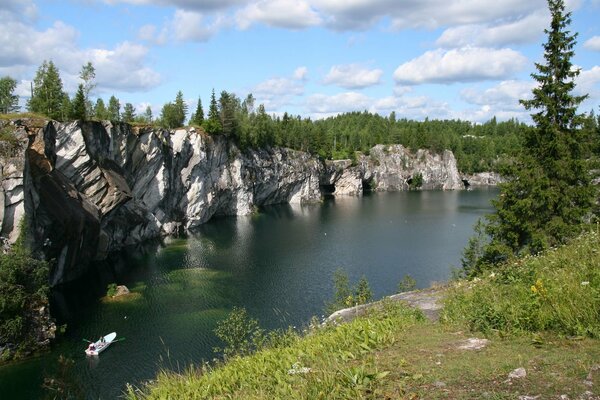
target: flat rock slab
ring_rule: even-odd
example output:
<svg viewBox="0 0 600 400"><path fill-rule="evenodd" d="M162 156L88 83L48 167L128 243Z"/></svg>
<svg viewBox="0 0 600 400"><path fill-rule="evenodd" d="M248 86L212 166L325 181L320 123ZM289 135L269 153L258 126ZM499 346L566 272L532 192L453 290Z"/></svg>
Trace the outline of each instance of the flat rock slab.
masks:
<svg viewBox="0 0 600 400"><path fill-rule="evenodd" d="M427 318L434 322L439 319L439 313L443 306L442 302L446 289L442 288L431 288L427 289L402 293L390 296L386 299L403 302L411 307L419 309L424 313ZM325 321L325 323L332 322L346 322L365 314L371 309L375 307L381 307L381 301L371 303L345 309L339 310L330 315Z"/></svg>

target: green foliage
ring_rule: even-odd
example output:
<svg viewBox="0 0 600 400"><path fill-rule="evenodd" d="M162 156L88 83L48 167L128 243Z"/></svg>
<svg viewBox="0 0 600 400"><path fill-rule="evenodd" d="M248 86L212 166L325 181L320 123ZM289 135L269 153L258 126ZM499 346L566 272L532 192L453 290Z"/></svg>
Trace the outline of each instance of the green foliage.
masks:
<svg viewBox="0 0 600 400"><path fill-rule="evenodd" d="M161 111L160 124L165 128L170 129L177 128L183 126L185 119L187 111L187 106L183 99L183 95L181 91L178 91L175 101L173 102L166 103L163 107Z"/></svg>
<svg viewBox="0 0 600 400"><path fill-rule="evenodd" d="M58 120L64 120L68 115L68 110L65 109L65 98L69 99L67 95L63 90L63 84L58 70L52 61L44 61L37 71L33 83L33 94L28 103L28 111L43 114L50 118Z"/></svg>
<svg viewBox="0 0 600 400"><path fill-rule="evenodd" d="M124 110L122 118L123 122L130 123L134 121L136 117L135 110L134 106L130 103L126 103L124 107Z"/></svg>
<svg viewBox="0 0 600 400"><path fill-rule="evenodd" d="M481 272L482 262L481 262L484 255L484 252L489 243L489 238L485 232L485 224L480 218L474 226L474 235L470 238L466 247L463 251L461 262L462 269L459 273L459 277L473 277L477 275Z"/></svg>
<svg viewBox="0 0 600 400"><path fill-rule="evenodd" d="M213 90L211 96L210 104L209 108L208 117L204 122L203 129L209 134L216 134L221 133L222 129L219 112L214 89Z"/></svg>
<svg viewBox="0 0 600 400"><path fill-rule="evenodd" d="M19 108L18 103L19 98L14 93L17 85L17 81L9 76L4 77L0 78L0 113L5 114L16 112Z"/></svg>
<svg viewBox="0 0 600 400"><path fill-rule="evenodd" d="M94 117L98 120L109 120L110 116L108 111L102 98L98 98L94 107L93 113Z"/></svg>
<svg viewBox="0 0 600 400"><path fill-rule="evenodd" d="M85 107L86 111L86 115L90 116L93 112L93 107L90 99L90 95L93 90L96 86L94 80L96 76L94 67L91 62L88 61L85 65L83 65L79 76L83 83L83 90Z"/></svg>
<svg viewBox="0 0 600 400"><path fill-rule="evenodd" d="M398 286L398 291L399 293L411 291L415 290L416 286L416 280L409 275L407 273L402 279L399 283Z"/></svg>
<svg viewBox="0 0 600 400"><path fill-rule="evenodd" d="M87 120L86 101L84 91L83 84L80 84L73 100L71 103L69 117L74 120Z"/></svg>
<svg viewBox="0 0 600 400"><path fill-rule="evenodd" d="M120 109L121 106L119 100L113 95L112 95L109 100L108 107L108 119L112 121L119 121L121 120Z"/></svg>
<svg viewBox="0 0 600 400"><path fill-rule="evenodd" d="M497 331L509 333L553 331L562 334L588 336L600 339L600 254L599 250L600 240L599 232L590 232L557 249L551 249L538 256L529 256L503 264L492 270L483 271L479 276L468 282L459 281L451 291L446 301L442 319L448 321L466 323L472 330L486 332Z"/></svg>
<svg viewBox="0 0 600 400"><path fill-rule="evenodd" d="M107 289L106 296L109 297L114 297L117 293L117 286L119 286L115 283L111 283L107 285Z"/></svg>
<svg viewBox="0 0 600 400"><path fill-rule="evenodd" d="M326 312L330 314L338 310L363 304L370 302L373 298L372 291L366 277L362 276L358 282L354 287L350 287L349 279L347 273L341 268L339 268L334 272L333 277L334 291L333 300L326 305Z"/></svg>
<svg viewBox="0 0 600 400"><path fill-rule="evenodd" d="M250 354L253 351L263 342L265 333L260 327L257 320L250 318L245 308L234 307L230 314L226 318L218 323L214 332L219 339L226 344L223 348L216 347L214 352L222 352L226 358Z"/></svg>
<svg viewBox="0 0 600 400"><path fill-rule="evenodd" d="M411 178L409 186L410 190L415 190L421 188L423 184L423 177L421 173L417 173Z"/></svg>
<svg viewBox="0 0 600 400"><path fill-rule="evenodd" d="M76 370L74 369L75 361L60 354L54 372L50 375L45 377L42 386L45 393L43 399L52 400L72 400L84 398L84 393L80 385L76 379Z"/></svg>
<svg viewBox="0 0 600 400"><path fill-rule="evenodd" d="M162 372L154 381L140 391L129 387L127 399L142 399L190 398L199 399L220 398L243 399L350 399L371 398L380 385L388 379L388 372L377 368L373 359L375 353L390 347L395 341L396 334L423 320L420 313L399 304L387 304L385 311L374 311L369 315L335 327L318 328L307 332L304 337L290 339L285 346L269 347L250 356L232 358L226 363L212 367L206 364L181 373Z"/></svg>
<svg viewBox="0 0 600 400"><path fill-rule="evenodd" d="M202 126L204 122L204 111L202 105L201 99L199 96L196 111L192 115L190 118L190 123L191 125Z"/></svg>
<svg viewBox="0 0 600 400"><path fill-rule="evenodd" d="M547 30L548 40L544 47L545 64L535 64L538 72L531 75L538 83L531 100L521 101L526 109L536 111L531 115L537 126L525 132L523 150L515 165L506 171L511 178L509 182L501 186L501 196L494 203L497 212L490 217L487 232L493 239L484 253L483 261L490 263L506 260L513 253L535 254L551 246L564 243L565 239L576 235L580 230L580 225L589 214L595 198L595 189L591 184L589 169L590 141L581 125L586 116L577 113L577 107L586 97L573 95L575 77L579 74L579 70L573 68L571 60L577 34L572 34L566 29L571 22L570 13L564 13L564 3L560 0L549 0L549 5L552 18L551 28Z"/></svg>
<svg viewBox="0 0 600 400"><path fill-rule="evenodd" d="M41 306L47 304L48 280L48 268L47 263L32 258L23 247L16 245L11 254L0 254L0 345L11 343L26 351L35 341L35 332L32 332L32 315Z"/></svg>

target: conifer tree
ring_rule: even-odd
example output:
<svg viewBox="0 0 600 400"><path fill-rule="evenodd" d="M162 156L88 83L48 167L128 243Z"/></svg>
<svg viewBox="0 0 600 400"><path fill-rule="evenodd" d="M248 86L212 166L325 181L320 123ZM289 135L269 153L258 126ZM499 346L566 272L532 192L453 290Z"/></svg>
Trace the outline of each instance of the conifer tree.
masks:
<svg viewBox="0 0 600 400"><path fill-rule="evenodd" d="M122 117L123 122L130 123L134 121L135 117L135 110L134 106L130 103L126 103L124 107L124 109Z"/></svg>
<svg viewBox="0 0 600 400"><path fill-rule="evenodd" d="M112 121L119 121L121 120L120 111L120 102L114 95L110 97L108 105L108 118Z"/></svg>
<svg viewBox="0 0 600 400"><path fill-rule="evenodd" d="M209 108L208 119L204 123L204 128L207 133L212 134L216 134L221 132L222 130L220 119L219 111L215 95L214 88L212 91L210 104Z"/></svg>
<svg viewBox="0 0 600 400"><path fill-rule="evenodd" d="M64 98L68 96L64 93L62 81L58 70L52 61L44 61L37 71L33 83L33 94L28 103L28 107L29 111L43 114L50 118L57 119L64 119L68 116L63 113L63 109Z"/></svg>
<svg viewBox="0 0 600 400"><path fill-rule="evenodd" d="M153 114L150 106L149 104L146 108L144 115L144 119L146 123L152 123L153 121Z"/></svg>
<svg viewBox="0 0 600 400"><path fill-rule="evenodd" d="M199 96L197 107L195 112L190 119L190 123L195 125L202 126L204 122L204 111L202 105L201 99Z"/></svg>
<svg viewBox="0 0 600 400"><path fill-rule="evenodd" d="M589 154L588 140L584 139L585 131L581 129L583 115L578 113L577 107L586 97L572 94L575 87L574 79L580 72L571 65L577 34L573 34L567 29L571 21L571 13L565 13L563 0L548 0L552 20L550 28L546 30L547 41L544 45L544 63L536 63L537 72L531 75L539 85L533 90L533 99L520 101L531 113L536 128L525 131L523 151L517 163L510 172L511 180L502 187L500 198L495 202L496 213L491 216L486 230L493 240L485 249L483 261L496 263L515 253L536 253L548 247L562 243L565 239L577 233L581 223L590 212L594 197L594 190L590 183L589 169L586 159Z"/></svg>
<svg viewBox="0 0 600 400"><path fill-rule="evenodd" d="M188 109L188 107L183 98L183 94L181 91L177 91L176 98L174 103L175 109L175 116L174 114L175 119L174 124L173 122L174 127L180 127L184 125L184 124Z"/></svg>
<svg viewBox="0 0 600 400"><path fill-rule="evenodd" d="M71 103L71 105L69 117L74 120L86 120L86 102L83 84L79 84L76 94Z"/></svg>
<svg viewBox="0 0 600 400"><path fill-rule="evenodd" d="M109 119L109 116L108 111L102 98L98 98L94 107L94 117L98 120L105 120Z"/></svg>

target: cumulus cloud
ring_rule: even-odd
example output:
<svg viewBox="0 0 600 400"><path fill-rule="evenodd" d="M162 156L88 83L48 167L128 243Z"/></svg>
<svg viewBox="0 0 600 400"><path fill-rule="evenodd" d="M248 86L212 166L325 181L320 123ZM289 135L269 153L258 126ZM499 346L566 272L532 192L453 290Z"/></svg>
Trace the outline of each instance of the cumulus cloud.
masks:
<svg viewBox="0 0 600 400"><path fill-rule="evenodd" d="M291 29L301 29L321 24L321 19L319 15L310 5L307 1L301 0L261 0L250 4L236 13L236 18L238 26L242 29L246 29L255 23L262 23L270 26Z"/></svg>
<svg viewBox="0 0 600 400"><path fill-rule="evenodd" d="M523 107L519 104L519 100L531 98L533 89L536 84L532 81L509 80L500 82L499 84L490 88L483 90L480 88L472 88L464 89L460 95L463 100L470 104L482 106L487 106L491 109L501 109L515 111L522 111Z"/></svg>
<svg viewBox="0 0 600 400"><path fill-rule="evenodd" d="M373 113L377 113L381 115L387 115L393 111L400 116L412 119L437 118L445 118L449 116L451 112L447 103L434 100L426 96L389 96L381 98L372 98L362 93L354 92L346 92L333 95L315 94L308 97L304 104L307 111L313 118L324 118L341 113L366 110Z"/></svg>
<svg viewBox="0 0 600 400"><path fill-rule="evenodd" d="M0 54L0 70L17 79L30 78L34 73L36 68L45 60L52 60L60 70L65 89L70 92L77 88L78 76L81 66L88 61L92 62L96 69L96 79L100 88L131 91L146 90L155 86L160 82L159 74L144 65L148 50L144 46L127 42L120 43L111 49L80 49L77 44L79 32L72 27L60 21L56 21L52 26L42 31L35 30L31 25L17 20L4 22L5 33L0 36L0 46L3 50Z"/></svg>
<svg viewBox="0 0 600 400"><path fill-rule="evenodd" d="M427 52L420 56L399 66L393 74L397 84L414 85L426 83L440 83L469 82L507 78L524 67L528 60L520 53L511 49L497 49L468 47L460 49L444 50L440 49Z"/></svg>
<svg viewBox="0 0 600 400"><path fill-rule="evenodd" d="M194 11L176 10L173 19L169 24L174 36L177 41L192 41L203 42L208 40L222 28L228 24L225 18L220 16L215 17L212 22L207 23L204 14Z"/></svg>
<svg viewBox="0 0 600 400"><path fill-rule="evenodd" d="M592 104L591 106L597 106L597 102L600 98L600 66L595 66L590 69L586 70L581 70L580 75L576 79L576 88L575 92L579 95L589 95L591 102L596 102L596 104Z"/></svg>
<svg viewBox="0 0 600 400"><path fill-rule="evenodd" d="M514 21L491 25L483 24L465 25L448 28L442 34L436 43L439 47L452 48L469 46L486 47L501 47L511 44L515 44L531 42L537 40L539 36L544 33L544 28L548 25L549 19L548 13L544 10L527 15Z"/></svg>
<svg viewBox="0 0 600 400"><path fill-rule="evenodd" d="M307 79L308 71L307 67L303 66L299 67L295 70L293 75L293 79L303 81Z"/></svg>
<svg viewBox="0 0 600 400"><path fill-rule="evenodd" d="M332 66L329 72L324 79L324 84L333 84L348 89L358 89L380 84L383 73L382 69L369 69L359 64L349 64L347 65L338 65Z"/></svg>
<svg viewBox="0 0 600 400"><path fill-rule="evenodd" d="M589 50L596 51L600 51L600 36L594 36L584 42L584 47Z"/></svg>
<svg viewBox="0 0 600 400"><path fill-rule="evenodd" d="M110 4L115 4L122 3L136 5L156 5L170 7L176 7L180 9L187 10L207 12L214 11L223 10L237 5L241 5L247 3L247 0L204 0L200 1L196 0L104 0L105 3Z"/></svg>

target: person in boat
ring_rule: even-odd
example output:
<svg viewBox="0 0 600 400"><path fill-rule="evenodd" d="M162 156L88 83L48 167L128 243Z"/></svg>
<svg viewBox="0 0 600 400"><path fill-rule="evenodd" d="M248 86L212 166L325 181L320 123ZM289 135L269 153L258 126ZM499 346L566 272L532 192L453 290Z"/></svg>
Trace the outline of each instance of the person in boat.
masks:
<svg viewBox="0 0 600 400"><path fill-rule="evenodd" d="M88 350L91 351L95 351L96 349L95 345L92 343L90 343L88 347Z"/></svg>

